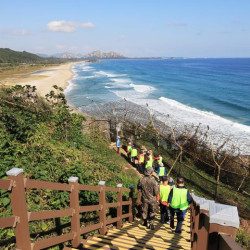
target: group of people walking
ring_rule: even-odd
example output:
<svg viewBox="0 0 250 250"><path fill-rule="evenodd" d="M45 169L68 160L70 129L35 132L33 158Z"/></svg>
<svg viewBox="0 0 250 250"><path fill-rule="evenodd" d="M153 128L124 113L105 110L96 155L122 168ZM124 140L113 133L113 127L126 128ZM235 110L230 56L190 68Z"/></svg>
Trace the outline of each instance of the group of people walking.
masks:
<svg viewBox="0 0 250 250"><path fill-rule="evenodd" d="M160 222L170 224L170 227L175 230L175 233L181 233L182 224L189 206L192 202L192 198L189 192L184 185L184 180L182 177L178 177L177 180L176 185L173 185L173 179L163 175L160 186L153 176L154 170L151 166L145 170L145 174L139 181L137 188L139 193L138 194L137 205L142 205L142 213L143 225L154 231L154 222L157 211L158 204L160 207ZM177 218L177 224L175 228L174 222L174 218L176 214Z"/></svg>
<svg viewBox="0 0 250 250"><path fill-rule="evenodd" d="M160 209L160 222L170 224L170 226L177 234L181 233L182 228L182 224L189 206L192 202L192 197L189 192L185 187L183 177L178 177L175 186L173 178L167 176L166 168L164 167L163 160L161 153L154 155L151 149L147 150L145 146L141 146L138 154L138 149L129 142L127 148L126 148L128 159L137 169L139 173L143 174L143 176L139 181L137 186L138 192L137 205L142 207L142 213L143 225L154 231L154 221L159 205ZM174 220L175 214L177 217L177 224L175 227ZM119 141L117 147L121 146ZM118 148L117 151L119 153Z"/></svg>
<svg viewBox="0 0 250 250"><path fill-rule="evenodd" d="M154 156L152 151L151 149L147 150L145 146L141 146L139 153L136 147L131 145L131 143L129 143L127 147L127 153L128 159L137 169L139 173L144 174L145 170L150 167L151 167L155 168L160 179L162 178L162 176L166 175L166 168L164 167L163 160L161 153L160 153L155 156Z"/></svg>

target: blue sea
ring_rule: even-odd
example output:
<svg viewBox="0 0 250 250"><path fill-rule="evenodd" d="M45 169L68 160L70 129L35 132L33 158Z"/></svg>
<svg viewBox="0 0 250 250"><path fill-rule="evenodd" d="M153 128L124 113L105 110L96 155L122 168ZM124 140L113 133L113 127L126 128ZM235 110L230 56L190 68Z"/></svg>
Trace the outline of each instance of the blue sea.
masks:
<svg viewBox="0 0 250 250"><path fill-rule="evenodd" d="M197 124L201 123L205 126L210 126L212 131L217 133L217 140L219 134L223 134L222 138L231 137L243 139L246 138L250 139L250 59L246 58L239 59L181 59L149 60L103 60L97 63L79 63L74 65L72 69L75 75L65 92L70 104L76 107L85 106L93 102L102 103L125 99L143 106L147 104L151 109L157 111L170 117L173 127L177 124L180 126L187 124Z"/></svg>

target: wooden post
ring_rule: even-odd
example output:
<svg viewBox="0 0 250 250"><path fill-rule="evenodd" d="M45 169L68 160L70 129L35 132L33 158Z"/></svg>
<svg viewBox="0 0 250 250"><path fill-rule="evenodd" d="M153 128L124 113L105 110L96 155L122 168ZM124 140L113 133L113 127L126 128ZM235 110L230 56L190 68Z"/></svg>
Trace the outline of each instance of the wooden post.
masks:
<svg viewBox="0 0 250 250"><path fill-rule="evenodd" d="M71 219L71 230L74 234L74 236L72 242L72 246L74 247L78 247L80 244L80 221L79 206L79 202L78 181L78 177L70 177L68 180L68 181L71 185L70 202L70 206L73 210L74 211L72 216Z"/></svg>
<svg viewBox="0 0 250 250"><path fill-rule="evenodd" d="M219 241L219 233L222 234L229 235L234 240L236 236L237 228L239 228L239 219L237 207L233 206L226 205L220 204L213 204L213 206L210 206L209 213L209 225L206 227L208 232L208 240L207 249L209 250L218 249Z"/></svg>
<svg viewBox="0 0 250 250"><path fill-rule="evenodd" d="M192 241L191 239L192 250L199 250L198 245L198 241L201 245L202 240L206 240L203 237L205 231L199 233L199 226L203 226L201 225L200 224L200 205L198 204L194 204L194 212L193 225L191 225L192 227Z"/></svg>
<svg viewBox="0 0 250 250"><path fill-rule="evenodd" d="M117 201L119 204L117 210L117 216L119 219L117 223L117 228L121 228L122 226L122 184L117 184L118 189L119 188L117 196Z"/></svg>
<svg viewBox="0 0 250 250"><path fill-rule="evenodd" d="M129 207L129 215L130 213L129 217L129 221L130 223L133 222L133 198L134 188L131 184L130 188L129 199L130 202Z"/></svg>
<svg viewBox="0 0 250 250"><path fill-rule="evenodd" d="M101 185L101 188L99 196L99 204L101 205L101 209L99 213L99 219L101 224L100 233L104 235L105 234L107 230L106 229L106 194L105 181L100 181L99 184L100 187Z"/></svg>
<svg viewBox="0 0 250 250"><path fill-rule="evenodd" d="M10 194L12 210L13 214L16 218L18 221L15 228L16 243L17 249L24 250L31 250L30 234L29 230L28 215L26 200L25 191L25 187L23 175L23 169L19 168L13 168L7 172L8 178L9 179L14 181L14 184L12 190Z"/></svg>
<svg viewBox="0 0 250 250"><path fill-rule="evenodd" d="M209 227L209 216L208 216L210 204L215 202L214 201L210 201L200 197L196 196L193 194L192 196L194 200L194 202L196 209L194 220L194 229L193 227L194 232L192 246L192 250L196 249L198 250L203 249L207 249L208 236L208 232L207 228Z"/></svg>

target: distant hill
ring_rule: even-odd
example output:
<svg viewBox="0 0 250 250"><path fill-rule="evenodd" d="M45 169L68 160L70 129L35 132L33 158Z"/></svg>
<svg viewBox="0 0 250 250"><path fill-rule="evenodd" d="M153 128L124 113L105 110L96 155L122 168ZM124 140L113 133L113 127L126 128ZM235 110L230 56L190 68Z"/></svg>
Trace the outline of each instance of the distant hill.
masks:
<svg viewBox="0 0 250 250"><path fill-rule="evenodd" d="M59 58L66 59L77 59L82 58L82 55L81 54L77 54L66 52L62 53L59 53L53 54L47 57Z"/></svg>
<svg viewBox="0 0 250 250"><path fill-rule="evenodd" d="M98 51L94 51L85 55L83 58L88 59L122 59L127 58L125 57L119 53L117 52L112 51L108 52L103 52L99 50Z"/></svg>
<svg viewBox="0 0 250 250"><path fill-rule="evenodd" d="M72 54L64 53L57 57L55 56L51 56L44 54L35 54L24 51L22 52L15 51L8 48L0 48L0 63L5 63L24 64L22 63L31 64L55 64L62 63L70 61L78 61L80 57L76 55Z"/></svg>
<svg viewBox="0 0 250 250"><path fill-rule="evenodd" d="M69 53L63 53L60 58L69 59L76 59L80 58L80 56L75 54Z"/></svg>
<svg viewBox="0 0 250 250"><path fill-rule="evenodd" d="M44 59L39 56L25 51L21 52L16 51L6 48L0 48L0 63L39 63L43 61Z"/></svg>

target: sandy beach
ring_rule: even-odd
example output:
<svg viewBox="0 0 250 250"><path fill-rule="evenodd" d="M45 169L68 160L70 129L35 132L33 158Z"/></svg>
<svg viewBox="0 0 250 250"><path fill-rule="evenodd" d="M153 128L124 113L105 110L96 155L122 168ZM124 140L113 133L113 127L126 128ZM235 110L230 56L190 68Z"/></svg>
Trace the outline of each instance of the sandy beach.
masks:
<svg viewBox="0 0 250 250"><path fill-rule="evenodd" d="M70 62L62 65L52 67L37 71L22 75L22 77L5 79L3 84L10 85L17 85L15 84L24 85L28 85L35 86L37 87L37 91L39 95L44 96L52 90L53 90L53 85L58 85L56 86L61 87L64 89L66 88L68 84L68 80L72 78L74 74L71 69L74 63Z"/></svg>

